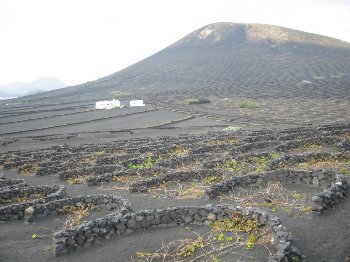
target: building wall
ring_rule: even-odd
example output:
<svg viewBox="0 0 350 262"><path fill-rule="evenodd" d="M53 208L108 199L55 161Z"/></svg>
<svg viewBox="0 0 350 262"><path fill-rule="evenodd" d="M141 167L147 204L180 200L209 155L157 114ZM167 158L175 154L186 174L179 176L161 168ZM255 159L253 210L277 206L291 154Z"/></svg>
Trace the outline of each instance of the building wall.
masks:
<svg viewBox="0 0 350 262"><path fill-rule="evenodd" d="M98 109L111 109L115 107L119 107L120 105L120 101L118 100L113 100L109 101L105 100L107 101L100 101L96 102L96 104L95 108Z"/></svg>
<svg viewBox="0 0 350 262"><path fill-rule="evenodd" d="M130 107L141 106L145 106L145 103L144 105L143 100L131 100L130 103Z"/></svg>

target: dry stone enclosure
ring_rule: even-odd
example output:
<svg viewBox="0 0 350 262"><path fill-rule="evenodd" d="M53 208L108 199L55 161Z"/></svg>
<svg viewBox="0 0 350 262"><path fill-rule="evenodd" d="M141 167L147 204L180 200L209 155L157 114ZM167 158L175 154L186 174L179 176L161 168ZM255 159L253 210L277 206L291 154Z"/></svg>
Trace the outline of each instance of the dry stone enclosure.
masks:
<svg viewBox="0 0 350 262"><path fill-rule="evenodd" d="M125 235L147 230L153 233L154 228L176 226L182 228L197 224L212 230L219 226L223 227L234 221L254 223L254 230L262 229L266 234L252 237L251 231L242 231L248 233L243 254L253 252L260 242L267 246L270 253L266 255L266 261L303 261L304 257L298 250L298 245L294 244L288 222L278 219L279 215L296 219L291 225L294 230L299 216L322 218L324 213L334 212L341 201L348 201L348 180L350 173L350 124L336 124L331 125L276 130L211 132L202 134L154 138L138 138L127 140L117 140L111 143L55 146L42 150L9 151L0 155L0 164L5 174L0 177L0 222L13 223L17 220L23 220L27 223L40 223L48 217L58 216L64 211L105 210L89 221L79 220L51 234L53 255L59 256L84 247L93 247L95 242L104 241L112 237L123 241ZM135 262L155 258L155 252L138 252ZM231 241L222 231L210 239L222 244ZM33 185L29 181L39 181L40 178L49 178L57 184L51 185ZM194 253L209 248L202 238L200 248L196 247ZM16 178L8 177L8 172L16 173ZM246 228L236 223L237 230ZM180 199L190 204L179 204Z"/></svg>

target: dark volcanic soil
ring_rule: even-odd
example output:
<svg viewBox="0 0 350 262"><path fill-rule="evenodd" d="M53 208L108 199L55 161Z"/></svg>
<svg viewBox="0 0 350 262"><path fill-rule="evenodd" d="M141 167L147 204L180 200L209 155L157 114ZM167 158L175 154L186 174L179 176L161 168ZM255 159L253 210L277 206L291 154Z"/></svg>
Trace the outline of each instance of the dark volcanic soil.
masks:
<svg viewBox="0 0 350 262"><path fill-rule="evenodd" d="M273 156L280 157L284 155L313 154L317 152L333 153L340 152L339 142L349 138L349 125L335 125L334 127L294 129L268 131L231 131L198 135L198 129L190 130L197 135L180 135L171 129L149 134L156 138L147 138L146 133L140 132L141 136L128 134L131 140L118 140L122 137L110 135L106 140L101 136L87 138L91 145L78 146L83 141L73 137L69 139L64 138L65 134L47 137L43 136L22 138L1 148L2 158L8 164L15 154L23 161L40 166L51 160L50 166L63 165L62 171L69 171L85 167L102 165L110 157L119 157L147 159L151 154L154 159L162 155L160 162L178 157L184 161L180 166L166 167L167 172L178 170L201 170L201 164L218 159L236 158L238 164L237 175L243 175L249 172L260 172L268 167L273 159L266 159ZM223 195L215 199L209 199L201 193L213 183L205 179L170 182L159 188L152 188L146 193L132 193L127 190L129 185L134 181L144 179L146 170L141 169L137 176L125 176L124 180L112 181L96 186L88 186L84 184L70 184L58 178L57 172L35 177L35 170L21 175L15 170L2 170L8 179L23 178L31 185L61 184L67 186L68 196L95 194L109 194L121 196L129 200L134 211L147 209L164 208L174 206L216 204L243 205L256 206L276 215L281 218L282 223L292 235L294 244L304 256L304 261L349 261L350 253L350 200L346 198L333 208L319 215L312 214L307 211L312 196L324 188L311 185L288 183L265 185L239 188L232 193ZM71 253L57 258L52 256L51 243L51 234L61 228L66 216L58 215L38 220L31 224L26 224L23 220L4 222L0 225L0 247L1 261L131 261L136 259L136 252L158 252L171 241L189 238L208 232L208 227L191 226L191 231L184 226L144 230L121 236L114 236L108 240L99 241L89 248L82 248ZM349 156L345 156L345 160L320 159L316 157L312 162L289 163L289 168L330 168L336 171L350 172ZM236 255L221 255L222 261L267 261L268 250L258 245L252 250L248 251L243 248L235 250ZM251 200L250 196L271 190L275 186L276 190L274 206L265 205L259 198ZM225 165L219 165L215 168L224 175L224 179L232 175ZM93 211L85 220L104 216L108 211ZM252 147L245 152L238 152L229 150L243 150L248 144ZM185 190L199 190L199 195L189 193ZM206 152L198 155L194 152L201 148ZM53 145L60 145L64 141L68 144L48 149ZM197 261L212 261L204 256ZM61 162L55 162L54 158L59 156ZM42 236L32 240L33 234ZM162 137L163 132L170 136L166 138ZM287 205L292 198L294 205ZM69 165L72 158L74 165Z"/></svg>
<svg viewBox="0 0 350 262"><path fill-rule="evenodd" d="M93 261L131 261L137 252L145 251L149 252L156 251L162 247L162 243L168 243L177 239L181 239L196 236L183 227L159 228L137 232L120 237L116 236L108 240L104 240L91 247L80 249L70 254L58 258L52 256L50 233L60 228L65 216L53 216L38 221L33 224L27 224L22 221L7 222L1 225L0 239L1 243L0 247L1 261ZM318 216L303 214L297 217L291 217L282 211L278 211L276 215L280 217L283 223L292 234L294 243L305 256L305 261L340 262L349 261L350 249L350 200L346 199L334 208ZM209 203L217 204L217 201L210 201L206 199L179 200L169 199L154 199L138 194L132 194L125 191L113 191L109 194L117 194L129 199L134 210L161 208L182 205L205 205ZM86 185L78 185L70 186L64 182L60 184L68 185L68 195L102 193L97 187L86 187ZM32 184L57 184L57 178L51 177L26 177L26 180ZM265 261L266 251L258 249L248 253L256 258L251 261ZM208 231L205 227L191 226L194 232L203 234ZM24 177L11 172L4 172L10 178L19 178ZM314 192L318 189L302 187L299 191L306 192ZM38 239L30 239L33 234L48 235ZM106 213L101 211L88 218L101 217ZM242 261L237 258L237 260L231 258L223 261Z"/></svg>

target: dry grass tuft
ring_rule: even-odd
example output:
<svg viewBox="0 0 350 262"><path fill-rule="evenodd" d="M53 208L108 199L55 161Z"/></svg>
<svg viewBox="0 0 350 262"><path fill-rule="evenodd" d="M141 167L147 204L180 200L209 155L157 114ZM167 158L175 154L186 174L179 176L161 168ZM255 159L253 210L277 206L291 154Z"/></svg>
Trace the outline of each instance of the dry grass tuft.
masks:
<svg viewBox="0 0 350 262"><path fill-rule="evenodd" d="M39 167L37 164L24 164L24 165L18 168L18 172L23 176L34 176Z"/></svg>
<svg viewBox="0 0 350 262"><path fill-rule="evenodd" d="M328 159L326 160L312 160L305 162L300 163L296 166L299 168L310 170L324 169L327 168L333 169L344 174L348 176L350 176L350 160L348 159L339 160L337 159Z"/></svg>
<svg viewBox="0 0 350 262"><path fill-rule="evenodd" d="M89 216L91 211L99 208L95 205L81 205L77 206L65 206L57 212L64 214L68 214L69 215L65 221L64 222L62 230L68 230L73 228L80 224L81 224L83 218Z"/></svg>
<svg viewBox="0 0 350 262"><path fill-rule="evenodd" d="M0 206L4 205L8 205L18 203L24 203L29 202L35 200L41 199L45 197L43 194L39 193L40 194L30 194L30 197L29 194L24 195L26 196L21 197L17 197L10 199L0 199Z"/></svg>
<svg viewBox="0 0 350 262"><path fill-rule="evenodd" d="M67 183L71 185L80 184L85 184L86 182L86 178L85 176L81 176L77 175L78 176L70 177L67 181Z"/></svg>
<svg viewBox="0 0 350 262"><path fill-rule="evenodd" d="M185 147L181 146L179 146L177 145L174 149L170 151L170 156L174 156L183 157L188 155L189 151L189 149Z"/></svg>
<svg viewBox="0 0 350 262"><path fill-rule="evenodd" d="M295 216L297 217L304 213L311 213L311 208L310 204L311 200L311 195L306 193L301 193L294 191L289 190L284 187L281 183L269 183L266 188L260 188L253 192L245 189L241 189L239 193L233 193L229 195L223 195L219 198L223 202L228 200L233 201L239 205L244 206L253 206L263 208L267 208L274 212L282 211L286 213L290 216Z"/></svg>
<svg viewBox="0 0 350 262"><path fill-rule="evenodd" d="M234 145L238 143L240 141L237 139L228 139L224 140L212 140L207 143L210 145Z"/></svg>

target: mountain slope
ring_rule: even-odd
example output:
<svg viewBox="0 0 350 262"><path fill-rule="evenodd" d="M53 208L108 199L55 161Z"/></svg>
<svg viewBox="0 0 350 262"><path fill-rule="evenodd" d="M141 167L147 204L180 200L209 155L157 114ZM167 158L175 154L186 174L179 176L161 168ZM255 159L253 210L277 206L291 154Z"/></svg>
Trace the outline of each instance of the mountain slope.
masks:
<svg viewBox="0 0 350 262"><path fill-rule="evenodd" d="M225 97L238 96L254 96L295 97L304 85L311 82L321 97L327 92L327 86L332 85L341 88L341 92L334 90L334 95L344 95L349 90L350 44L342 41L327 37L276 26L267 25L224 23L216 23L201 28L191 33L172 45L153 55L127 68L109 76L77 86L54 91L44 95L50 100L65 101L94 100L100 98L108 98L113 90L126 90L140 97L146 98L151 101L165 100L169 96L180 95L187 96L193 93L199 96L205 96L209 94ZM311 96L316 93L311 87L306 95Z"/></svg>

